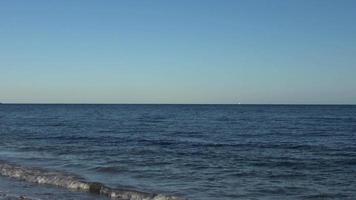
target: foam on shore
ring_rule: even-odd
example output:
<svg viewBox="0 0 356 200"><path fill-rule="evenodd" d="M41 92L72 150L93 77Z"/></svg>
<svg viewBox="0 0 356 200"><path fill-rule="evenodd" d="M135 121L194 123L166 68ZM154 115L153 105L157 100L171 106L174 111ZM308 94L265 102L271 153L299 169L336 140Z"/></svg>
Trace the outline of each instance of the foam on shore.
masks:
<svg viewBox="0 0 356 200"><path fill-rule="evenodd" d="M33 183L50 185L69 189L74 190L96 194L108 197L115 200L184 200L184 198L169 195L153 193L144 192L140 191L123 189L114 189L107 186L101 183L89 182L78 176L68 174L56 171L49 171L41 169L33 168L29 168L0 161L0 175L13 178L20 180L29 182Z"/></svg>

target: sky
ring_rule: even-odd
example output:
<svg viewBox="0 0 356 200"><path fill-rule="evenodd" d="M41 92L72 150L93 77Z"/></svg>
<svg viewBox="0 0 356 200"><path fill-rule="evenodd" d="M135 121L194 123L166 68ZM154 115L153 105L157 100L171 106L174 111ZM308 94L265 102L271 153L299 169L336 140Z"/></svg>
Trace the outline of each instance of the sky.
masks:
<svg viewBox="0 0 356 200"><path fill-rule="evenodd" d="M9 103L143 103L264 104L356 104L356 1L352 0L149 0L138 0L71 0L66 1L44 0L13 0L0 2L0 102Z"/></svg>

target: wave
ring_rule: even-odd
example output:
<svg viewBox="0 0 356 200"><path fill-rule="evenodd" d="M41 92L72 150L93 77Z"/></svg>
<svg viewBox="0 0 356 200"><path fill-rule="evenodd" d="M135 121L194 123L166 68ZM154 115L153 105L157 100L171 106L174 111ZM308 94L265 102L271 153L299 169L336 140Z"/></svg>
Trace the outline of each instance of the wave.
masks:
<svg viewBox="0 0 356 200"><path fill-rule="evenodd" d="M187 200L181 197L162 194L152 193L133 190L121 189L114 189L107 186L101 183L93 182L89 182L82 178L78 176L61 172L55 171L49 171L41 169L33 168L29 168L0 161L0 175L13 178L20 180L29 182L33 183L50 185L84 192L87 192L104 196L114 200Z"/></svg>

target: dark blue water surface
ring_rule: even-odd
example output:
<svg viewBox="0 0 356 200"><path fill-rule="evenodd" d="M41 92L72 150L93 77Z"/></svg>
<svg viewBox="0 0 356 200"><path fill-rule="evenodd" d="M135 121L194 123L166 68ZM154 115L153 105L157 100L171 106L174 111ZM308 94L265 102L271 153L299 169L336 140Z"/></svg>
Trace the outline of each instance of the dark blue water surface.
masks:
<svg viewBox="0 0 356 200"><path fill-rule="evenodd" d="M113 188L125 188L143 191L175 195L194 200L277 199L354 199L356 195L356 106L313 106L227 105L15 105L1 104L0 109L0 160L22 166L73 173L89 181L99 182ZM12 193L20 192L26 183L10 178L1 177L0 184ZM42 187L34 184L26 186L27 190L36 190L31 195L39 195L42 190L51 191L54 195L73 192L57 188L49 186ZM6 188L11 183L19 186ZM76 195L76 199L89 197Z"/></svg>

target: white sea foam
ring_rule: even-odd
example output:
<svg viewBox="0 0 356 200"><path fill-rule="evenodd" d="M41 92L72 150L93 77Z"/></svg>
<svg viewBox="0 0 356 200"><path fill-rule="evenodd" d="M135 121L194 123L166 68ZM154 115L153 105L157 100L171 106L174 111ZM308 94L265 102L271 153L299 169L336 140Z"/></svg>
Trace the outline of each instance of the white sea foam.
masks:
<svg viewBox="0 0 356 200"><path fill-rule="evenodd" d="M183 198L179 197L161 194L150 193L132 190L114 189L108 187L103 184L99 183L86 182L84 179L77 176L66 174L61 172L53 171L48 171L40 169L32 168L28 168L3 162L0 162L0 175L8 177L15 178L19 180L25 181L33 183L51 185L66 188L72 190L76 190L80 191L93 193L105 196L115 200L183 200Z"/></svg>

